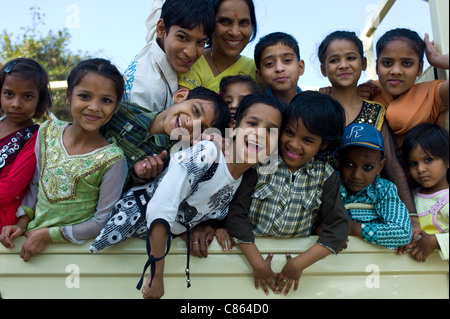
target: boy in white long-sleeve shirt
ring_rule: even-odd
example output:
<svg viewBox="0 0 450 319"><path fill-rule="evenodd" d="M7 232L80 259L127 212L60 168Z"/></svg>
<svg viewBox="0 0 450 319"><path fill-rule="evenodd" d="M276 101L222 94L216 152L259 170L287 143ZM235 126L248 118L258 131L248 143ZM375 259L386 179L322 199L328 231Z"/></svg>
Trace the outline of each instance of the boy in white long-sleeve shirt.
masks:
<svg viewBox="0 0 450 319"><path fill-rule="evenodd" d="M187 73L190 68L202 55L206 44L215 27L215 16L209 1L197 0L186 1L182 0L154 0L152 12L147 20L148 32L147 39L148 43L136 56L131 62L124 73L126 81L126 88L123 101L134 103L151 111L159 112L173 105L172 97L178 89L177 73ZM160 13L160 17L156 23L156 18ZM157 27L149 27L152 25Z"/></svg>

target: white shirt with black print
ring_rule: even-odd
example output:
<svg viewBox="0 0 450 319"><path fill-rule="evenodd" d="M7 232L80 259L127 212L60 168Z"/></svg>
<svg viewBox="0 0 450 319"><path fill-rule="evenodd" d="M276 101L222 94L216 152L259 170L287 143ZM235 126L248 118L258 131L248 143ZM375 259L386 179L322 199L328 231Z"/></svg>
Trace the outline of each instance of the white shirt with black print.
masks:
<svg viewBox="0 0 450 319"><path fill-rule="evenodd" d="M203 141L190 148L172 155L168 170L147 206L146 217L148 228L156 219L162 219L168 222L172 234L179 235L187 230L184 225L195 226L209 219L223 220L227 214L229 205L243 178L235 180L229 171L223 154L215 142Z"/></svg>

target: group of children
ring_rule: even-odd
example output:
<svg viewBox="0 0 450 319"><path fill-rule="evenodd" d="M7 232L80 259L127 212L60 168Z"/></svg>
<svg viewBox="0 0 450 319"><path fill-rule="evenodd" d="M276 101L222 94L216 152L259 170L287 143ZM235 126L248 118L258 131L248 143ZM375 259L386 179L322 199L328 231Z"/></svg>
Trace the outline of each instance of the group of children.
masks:
<svg viewBox="0 0 450 319"><path fill-rule="evenodd" d="M240 74L220 79L220 93L202 87L178 89L160 77L186 73L200 57L207 39L213 33L214 23L204 13L180 15L178 0L166 0L156 27L156 39L148 45L154 69L147 74L159 73L160 99L144 91L145 106L133 103L128 69L124 77L108 60L92 59L81 62L69 75L66 101L73 116L72 122L46 121L39 127L33 121L49 111L52 103L46 72L36 61L24 58L9 61L0 71L0 240L5 247L13 250L15 237L27 236L20 253L24 261L39 253L51 242L69 242L80 244L95 238L90 251L96 252L134 236L146 239L149 258L138 286L145 298L161 298L164 294L164 257L169 251L172 236L183 236L188 248L186 273L190 287L189 253L205 257L213 233L224 249L237 244L251 265L256 286L279 293L297 289L303 270L330 254L337 254L346 244L349 234L405 254L408 250L417 261L424 261L436 248L444 259L448 259L448 174L449 162L448 133L443 127L442 111L449 106L448 80L414 84L422 71L425 52L431 66L448 69L448 55L439 55L427 35L424 42L413 30L397 29L386 33L377 44L377 69L380 80L357 86L366 65L361 42L353 32L337 31L326 37L318 50L322 73L333 85L327 94L312 91L302 92L297 83L305 68L297 41L290 35L278 32L263 37L255 47L254 77ZM271 254L265 260L257 248L255 237L263 236L288 238L318 235L317 243L298 257L286 256L286 264L279 275L271 270ZM217 22L223 28L237 23L244 28L254 20L250 11L248 20L237 17ZM215 60L211 49L204 60ZM144 275L149 267L151 271L144 286ZM191 52L190 56L181 56L175 52ZM218 9L225 0L216 3Z"/></svg>

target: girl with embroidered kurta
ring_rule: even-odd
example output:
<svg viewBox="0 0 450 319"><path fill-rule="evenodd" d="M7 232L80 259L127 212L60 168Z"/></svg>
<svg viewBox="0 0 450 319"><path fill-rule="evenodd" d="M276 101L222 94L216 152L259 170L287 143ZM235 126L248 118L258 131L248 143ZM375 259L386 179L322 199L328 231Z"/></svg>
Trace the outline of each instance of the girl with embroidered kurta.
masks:
<svg viewBox="0 0 450 319"><path fill-rule="evenodd" d="M119 199L126 173L126 163L122 150L114 144L109 144L100 133L100 128L108 122L117 110L123 93L124 83L122 76L110 62L102 59L92 59L81 62L69 75L66 102L70 107L74 122L46 121L39 130L36 144L37 168L30 189L18 212L19 218L17 225L9 227L2 236L2 243L8 248L13 249L12 239L24 234L28 238L22 246L21 257L25 262L43 250L50 242L71 242L79 244L98 235L110 214L112 207Z"/></svg>
<svg viewBox="0 0 450 319"><path fill-rule="evenodd" d="M319 47L319 56L322 74L327 77L332 85L331 96L337 99L345 109L347 122L346 126L356 123L364 123L369 124L377 128L382 134L384 141L384 155L387 160L382 173L384 177L395 184L401 199L408 208L414 228L414 238L417 238L420 231L419 227L413 198L402 162L399 147L390 128L388 121L385 120L386 108L381 104L371 101L362 100L358 93L358 83L362 72L367 68L367 62L364 56L363 44L354 32L340 31L336 31L327 36Z"/></svg>
<svg viewBox="0 0 450 319"><path fill-rule="evenodd" d="M36 136L39 126L32 121L40 117L52 106L48 75L42 66L32 59L20 58L8 62L0 71L0 87L1 91L0 110L0 232L4 226L16 224L17 219L15 214L29 188L29 184L34 174L36 167L36 159L34 151Z"/></svg>
<svg viewBox="0 0 450 319"><path fill-rule="evenodd" d="M437 248L443 260L449 260L449 187L448 176L449 168L449 134L444 128L438 125L425 123L419 125L411 130L406 136L402 148L404 159L408 167L410 175L419 186L414 191L416 205L419 216L419 220L422 230L421 237L415 244L412 249L411 254L416 260L425 262L429 255Z"/></svg>

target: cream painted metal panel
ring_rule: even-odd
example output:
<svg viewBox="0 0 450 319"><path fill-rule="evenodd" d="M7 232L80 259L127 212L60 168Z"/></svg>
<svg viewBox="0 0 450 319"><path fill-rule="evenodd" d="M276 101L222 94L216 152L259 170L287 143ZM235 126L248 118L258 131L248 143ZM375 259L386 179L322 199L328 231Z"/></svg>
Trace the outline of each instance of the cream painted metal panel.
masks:
<svg viewBox="0 0 450 319"><path fill-rule="evenodd" d="M363 42L364 48L364 54L367 59L367 66L366 75L368 80L377 80L376 65L376 59L374 47L374 34L377 29L387 15L391 8L395 4L396 0L383 0L380 4L378 10L374 15L372 19L364 28L360 36L361 41Z"/></svg>
<svg viewBox="0 0 450 319"><path fill-rule="evenodd" d="M449 13L450 2L447 0L429 0L430 9L432 26L433 30L433 39L437 48L439 52L445 53L449 52ZM448 77L448 71L447 74Z"/></svg>
<svg viewBox="0 0 450 319"><path fill-rule="evenodd" d="M444 54L449 52L449 10L450 2L447 0L429 0L431 18L433 33L433 40L435 41L435 45L439 52ZM443 80L449 78L449 70L437 70L438 78ZM449 109L445 113L445 126L449 131Z"/></svg>
<svg viewBox="0 0 450 319"><path fill-rule="evenodd" d="M431 81L436 79L435 72L435 68L431 67L430 67L425 70L424 71L422 75L418 78L417 83L421 83Z"/></svg>
<svg viewBox="0 0 450 319"><path fill-rule="evenodd" d="M51 83L50 81L50 86L51 90L66 90L67 88L67 81L52 81Z"/></svg>
<svg viewBox="0 0 450 319"><path fill-rule="evenodd" d="M424 263L417 263L409 256L398 256L393 251L369 244L358 238L350 238L349 248L337 256L331 255L307 269L301 278L299 291L292 293L287 297L271 294L267 298L261 290L254 290L252 273L249 265L239 249L235 248L232 253L224 253L215 241L212 245L207 259L191 258L191 271L192 287L187 289L184 271L186 264L186 254L185 243L180 240L174 240L170 255L166 258L165 284L166 298L181 299L257 299L273 298L277 299L318 298L449 298L449 276L448 261L442 261L436 252ZM89 252L89 244L79 246L67 244L50 244L41 255L35 257L28 263L24 263L19 256L23 239L18 239L16 247L12 252L0 246L0 288L3 298L88 298L113 299L141 298L141 293L135 289L146 260L145 244L143 240L133 239L94 255ZM305 251L316 242L317 236L303 239L280 240L272 239L258 239L257 245L263 254L275 253L272 265L274 272L280 272L285 263L285 254L290 253L294 256ZM74 269L79 271L79 288L69 288L77 282L73 280L75 274ZM370 282L372 278L379 279L379 287L376 286L377 281Z"/></svg>

